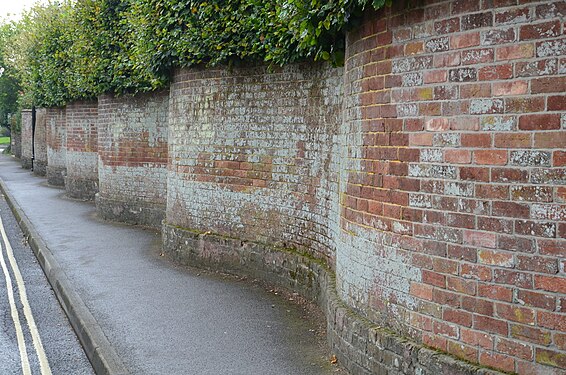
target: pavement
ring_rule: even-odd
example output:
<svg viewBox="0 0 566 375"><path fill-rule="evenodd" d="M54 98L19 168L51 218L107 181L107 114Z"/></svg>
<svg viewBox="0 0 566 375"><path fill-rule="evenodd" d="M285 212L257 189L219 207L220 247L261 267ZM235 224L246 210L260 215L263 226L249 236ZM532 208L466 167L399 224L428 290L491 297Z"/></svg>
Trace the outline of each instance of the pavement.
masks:
<svg viewBox="0 0 566 375"><path fill-rule="evenodd" d="M35 177L12 157L0 155L0 185L65 311L97 374L218 374L307 375L345 373L329 363L330 356L320 329L320 317L309 308L292 302L284 294L271 292L260 284L241 280L234 277L178 266L160 256L160 236L158 232L138 227L106 222L98 218L93 204L67 199L64 190L48 186L44 178Z"/></svg>
<svg viewBox="0 0 566 375"><path fill-rule="evenodd" d="M93 369L68 320L22 232L4 197L0 196L0 230L4 234L1 239L0 258L1 267L0 276L0 375L21 375L26 367L33 374L42 373L84 375L94 375Z"/></svg>

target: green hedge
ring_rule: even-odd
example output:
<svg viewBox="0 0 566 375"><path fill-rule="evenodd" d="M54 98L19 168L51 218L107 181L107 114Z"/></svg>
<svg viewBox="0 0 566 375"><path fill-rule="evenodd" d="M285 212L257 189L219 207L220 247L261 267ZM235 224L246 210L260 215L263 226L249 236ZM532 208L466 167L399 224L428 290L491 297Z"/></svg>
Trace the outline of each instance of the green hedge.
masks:
<svg viewBox="0 0 566 375"><path fill-rule="evenodd" d="M61 3L51 3L45 6L36 6L22 21L18 38L22 48L18 67L24 89L36 106L58 106L77 99L93 98L102 93L134 93L154 90L167 85L173 67L184 67L202 64L209 66L244 61L260 61L281 65L306 59L328 60L337 65L343 64L344 44L344 31L355 24L366 6L381 7L391 0L220 0L198 1L176 0L78 0L72 3L66 0Z"/></svg>

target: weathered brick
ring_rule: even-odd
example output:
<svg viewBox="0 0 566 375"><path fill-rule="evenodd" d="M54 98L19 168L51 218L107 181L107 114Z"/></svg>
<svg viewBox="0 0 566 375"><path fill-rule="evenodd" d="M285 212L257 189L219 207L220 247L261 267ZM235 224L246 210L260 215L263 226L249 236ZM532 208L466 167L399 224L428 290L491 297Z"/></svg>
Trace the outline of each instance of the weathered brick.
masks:
<svg viewBox="0 0 566 375"><path fill-rule="evenodd" d="M561 27L559 20L552 21L546 22L521 26L519 30L519 40L527 40L549 38L555 37L560 35L560 31Z"/></svg>

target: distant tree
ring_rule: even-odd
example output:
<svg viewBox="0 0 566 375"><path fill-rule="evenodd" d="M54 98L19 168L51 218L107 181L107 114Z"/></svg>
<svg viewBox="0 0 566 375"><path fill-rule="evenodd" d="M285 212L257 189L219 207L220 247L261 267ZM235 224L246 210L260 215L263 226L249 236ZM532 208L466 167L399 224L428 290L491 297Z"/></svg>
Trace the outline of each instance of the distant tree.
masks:
<svg viewBox="0 0 566 375"><path fill-rule="evenodd" d="M15 32L15 24L2 21L0 21L0 127L10 128L10 118L16 114L18 110L18 96L21 89L17 73L13 67L9 63L9 58L6 47L10 42Z"/></svg>

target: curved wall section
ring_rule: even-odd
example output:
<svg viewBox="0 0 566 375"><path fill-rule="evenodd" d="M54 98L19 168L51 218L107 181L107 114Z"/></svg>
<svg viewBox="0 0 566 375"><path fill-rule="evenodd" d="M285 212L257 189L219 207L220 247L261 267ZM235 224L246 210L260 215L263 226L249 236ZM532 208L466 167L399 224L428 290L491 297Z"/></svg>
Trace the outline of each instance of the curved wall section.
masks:
<svg viewBox="0 0 566 375"><path fill-rule="evenodd" d="M294 65L271 72L265 67L260 67L207 70L181 70L176 72L171 88L169 112L169 150L168 193L166 222L173 226L204 232L209 231L218 234L302 251L333 264L334 252L333 237L337 227L338 205L336 164L338 127L341 119L342 85L342 70L318 65Z"/></svg>
<svg viewBox="0 0 566 375"><path fill-rule="evenodd" d="M67 150L66 141L66 111L65 107L46 108L46 131L47 153L47 162L46 173L49 184L57 186L64 186L64 180L66 173L66 154Z"/></svg>
<svg viewBox="0 0 566 375"><path fill-rule="evenodd" d="M80 101L67 104L66 109L66 123L67 127L66 138L66 166L67 174L65 180L65 187L68 195L73 198L88 200L93 200L95 195L98 191L98 131L97 127L98 117L98 105L97 101Z"/></svg>
<svg viewBox="0 0 566 375"><path fill-rule="evenodd" d="M445 1L423 1L419 7L395 2L394 8L366 14L364 25L349 34L345 72L345 114L343 134L349 135L344 147L341 212L342 231L337 244L337 289L345 303L372 320L425 344L476 363L519 374L560 373L566 366L566 316L562 305L566 297L565 263L566 237L565 163L566 127L564 8L559 2L537 1L519 5L515 2Z"/></svg>
<svg viewBox="0 0 566 375"><path fill-rule="evenodd" d="M167 190L166 168L167 164L167 143L168 91L143 95L115 97L104 95L98 98L98 147L99 161L98 165L99 189L96 199L97 210L103 218L137 224L159 227L164 216Z"/></svg>
<svg viewBox="0 0 566 375"><path fill-rule="evenodd" d="M32 109L22 109L21 114L21 159L22 167L29 170L32 166L32 155L33 157L32 149L33 145L32 144L33 140L32 131Z"/></svg>
<svg viewBox="0 0 566 375"><path fill-rule="evenodd" d="M36 115L35 130L33 138L33 174L40 176L46 176L47 158L47 145L46 112L46 108L36 108Z"/></svg>

